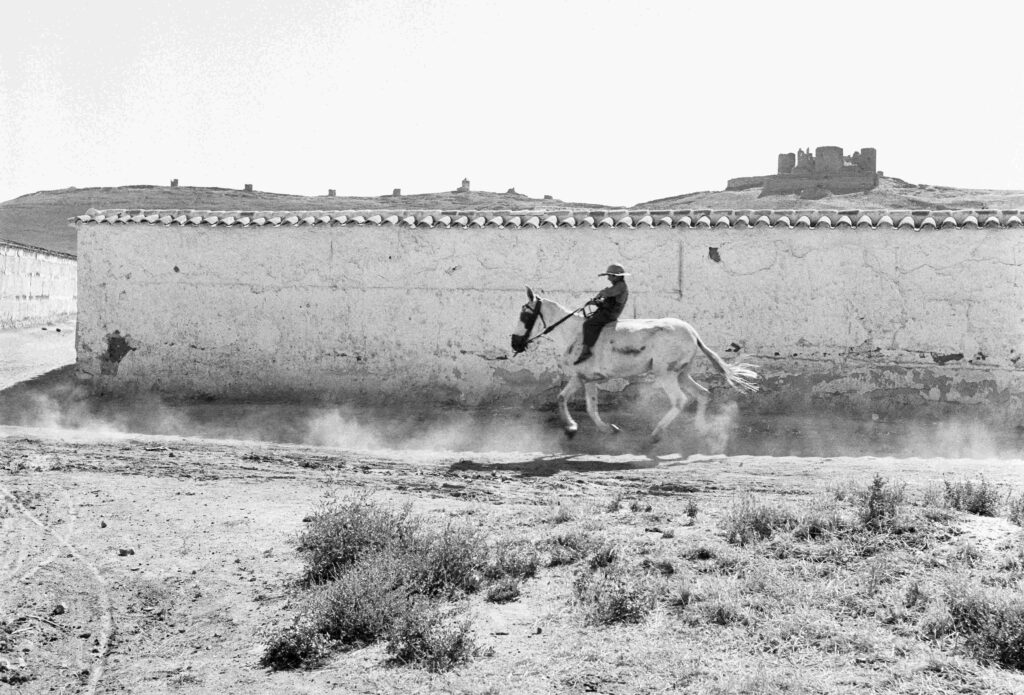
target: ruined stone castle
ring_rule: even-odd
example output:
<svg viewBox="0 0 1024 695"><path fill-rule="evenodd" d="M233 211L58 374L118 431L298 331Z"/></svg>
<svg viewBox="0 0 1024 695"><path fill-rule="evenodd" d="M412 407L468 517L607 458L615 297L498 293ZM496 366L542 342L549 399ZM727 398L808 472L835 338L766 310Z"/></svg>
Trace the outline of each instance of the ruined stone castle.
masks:
<svg viewBox="0 0 1024 695"><path fill-rule="evenodd" d="M804 199L817 199L832 194L841 194L868 191L878 184L875 148L865 148L850 155L844 155L842 147L823 146L815 149L814 153L802 149L795 153L779 153L777 173L773 175L735 178L728 181L726 190L738 191L758 187L762 187L761 196L795 194Z"/></svg>

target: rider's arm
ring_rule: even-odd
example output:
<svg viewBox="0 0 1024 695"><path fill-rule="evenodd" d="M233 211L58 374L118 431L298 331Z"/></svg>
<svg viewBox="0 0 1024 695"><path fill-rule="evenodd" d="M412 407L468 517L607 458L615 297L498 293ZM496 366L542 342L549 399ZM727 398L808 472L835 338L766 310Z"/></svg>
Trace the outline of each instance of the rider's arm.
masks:
<svg viewBox="0 0 1024 695"><path fill-rule="evenodd" d="M622 294L625 288L624 283L616 283L613 285L605 288L599 291L595 298L605 298L616 297Z"/></svg>

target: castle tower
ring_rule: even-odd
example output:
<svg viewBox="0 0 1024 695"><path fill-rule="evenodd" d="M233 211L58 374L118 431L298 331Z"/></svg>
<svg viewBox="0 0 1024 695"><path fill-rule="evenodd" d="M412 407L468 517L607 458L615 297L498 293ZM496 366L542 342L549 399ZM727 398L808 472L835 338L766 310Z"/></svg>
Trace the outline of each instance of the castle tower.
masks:
<svg viewBox="0 0 1024 695"><path fill-rule="evenodd" d="M826 175L841 172L843 165L843 148L834 146L823 146L815 149L814 168L815 175Z"/></svg>
<svg viewBox="0 0 1024 695"><path fill-rule="evenodd" d="M877 173L876 149L874 148L861 148L860 168L867 173Z"/></svg>
<svg viewBox="0 0 1024 695"><path fill-rule="evenodd" d="M796 157L795 153L780 153L778 156L778 174L790 174L795 166L796 164Z"/></svg>

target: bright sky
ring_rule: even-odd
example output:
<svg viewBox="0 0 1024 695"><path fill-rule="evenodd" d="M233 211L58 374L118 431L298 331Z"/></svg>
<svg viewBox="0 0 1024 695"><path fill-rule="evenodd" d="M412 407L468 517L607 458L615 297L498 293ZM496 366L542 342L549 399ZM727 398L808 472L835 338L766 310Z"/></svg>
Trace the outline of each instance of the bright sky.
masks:
<svg viewBox="0 0 1024 695"><path fill-rule="evenodd" d="M1010 3L846 2L523 0L205 0L53 2L6 3L0 13L0 200L48 188L180 183L305 194L379 195L400 187L407 193L452 190L467 176L475 189L553 195L566 201L627 204L698 190L720 190L730 177L774 172L777 152L827 145L877 148L879 169L912 182L972 187L1024 189L1024 67L1019 38L1023 12Z"/></svg>

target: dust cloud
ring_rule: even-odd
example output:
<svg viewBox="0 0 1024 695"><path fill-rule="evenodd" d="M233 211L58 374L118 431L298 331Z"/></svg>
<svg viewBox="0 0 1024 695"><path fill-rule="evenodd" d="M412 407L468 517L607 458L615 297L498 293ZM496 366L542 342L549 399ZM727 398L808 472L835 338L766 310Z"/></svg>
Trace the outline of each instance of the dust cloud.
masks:
<svg viewBox="0 0 1024 695"><path fill-rule="evenodd" d="M135 434L286 443L359 451L502 452L613 454L714 454L784 456L868 456L940 458L1021 458L1024 450L1024 427L999 429L967 418L927 422L911 419L844 416L827 412L793 415L754 414L743 400L716 395L709 407L703 433L695 428L692 407L671 424L660 442L652 445L648 435L669 406L654 390L626 396L602 395L602 415L622 428L620 435L600 435L584 412L582 398L572 406L581 429L574 439L566 438L554 408L554 393L547 409L531 406L482 409L299 404L295 403L171 402L153 394L125 399L89 396L66 369L0 392L0 425L73 432L76 438L118 438Z"/></svg>

